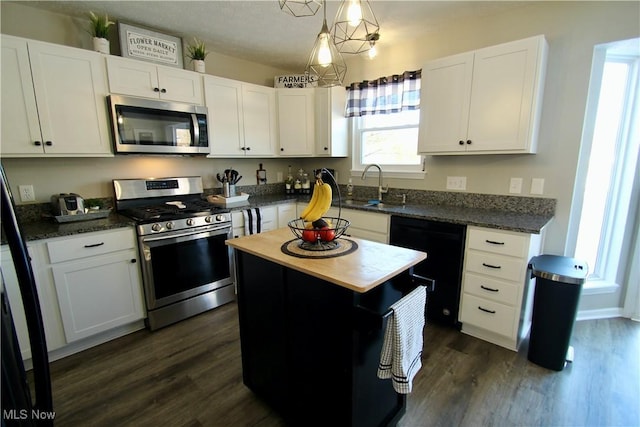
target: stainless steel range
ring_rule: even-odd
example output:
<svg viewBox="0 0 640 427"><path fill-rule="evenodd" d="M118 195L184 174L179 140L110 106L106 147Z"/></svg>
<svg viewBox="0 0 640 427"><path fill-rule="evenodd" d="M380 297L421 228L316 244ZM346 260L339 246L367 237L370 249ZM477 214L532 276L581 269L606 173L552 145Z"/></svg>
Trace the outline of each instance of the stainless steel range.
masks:
<svg viewBox="0 0 640 427"><path fill-rule="evenodd" d="M127 179L113 181L117 212L136 220L139 250L142 263L142 273L147 311L147 325L152 331L235 300L234 285L235 281L232 250L224 241L232 237L231 216L229 210L216 207L202 199L203 186L201 177L177 177L173 178Z"/></svg>

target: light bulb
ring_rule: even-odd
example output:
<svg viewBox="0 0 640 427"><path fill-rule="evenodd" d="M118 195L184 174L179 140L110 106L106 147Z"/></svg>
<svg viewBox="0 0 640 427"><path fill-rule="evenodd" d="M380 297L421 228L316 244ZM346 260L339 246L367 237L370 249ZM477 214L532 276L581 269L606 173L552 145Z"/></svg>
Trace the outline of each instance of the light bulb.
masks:
<svg viewBox="0 0 640 427"><path fill-rule="evenodd" d="M359 0L351 0L347 10L347 18L350 26L357 26L361 23L362 19L362 11L361 6Z"/></svg>
<svg viewBox="0 0 640 427"><path fill-rule="evenodd" d="M368 55L369 59L372 59L376 57L377 55L377 49L375 45L376 44L372 44L370 50L369 48Z"/></svg>
<svg viewBox="0 0 640 427"><path fill-rule="evenodd" d="M331 51L329 45L329 34L325 33L322 33L319 35L320 39L320 43L317 56L319 64L323 67L327 67L331 64L332 60Z"/></svg>

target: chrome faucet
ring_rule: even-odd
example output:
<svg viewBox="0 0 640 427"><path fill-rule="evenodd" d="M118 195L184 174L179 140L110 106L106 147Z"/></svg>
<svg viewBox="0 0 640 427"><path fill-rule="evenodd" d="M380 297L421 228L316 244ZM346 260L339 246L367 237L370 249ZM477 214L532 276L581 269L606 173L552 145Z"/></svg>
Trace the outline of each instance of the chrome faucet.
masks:
<svg viewBox="0 0 640 427"><path fill-rule="evenodd" d="M382 203L382 194L387 193L388 191L388 185L384 188L383 189L382 182L382 171L381 167L377 164L370 164L365 167L365 168L361 177L363 181L367 172L371 167L375 167L378 169L379 173L378 197L378 201Z"/></svg>

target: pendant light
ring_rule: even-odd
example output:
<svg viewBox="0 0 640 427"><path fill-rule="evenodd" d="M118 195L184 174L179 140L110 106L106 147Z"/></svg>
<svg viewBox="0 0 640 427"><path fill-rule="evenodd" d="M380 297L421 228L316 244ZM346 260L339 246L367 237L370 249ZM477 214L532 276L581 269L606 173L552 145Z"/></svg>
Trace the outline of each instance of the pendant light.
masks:
<svg viewBox="0 0 640 427"><path fill-rule="evenodd" d="M326 21L326 4L324 10L324 16L322 28L318 35L305 70L306 73L317 76L318 85L322 87L327 87L341 85L346 73L346 65L331 36Z"/></svg>
<svg viewBox="0 0 640 427"><path fill-rule="evenodd" d="M331 32L335 43L338 49L342 53L357 54L369 50L373 45L369 42L377 40L379 30L379 24L372 10L368 0L343 0L338 10Z"/></svg>
<svg viewBox="0 0 640 427"><path fill-rule="evenodd" d="M319 0L279 0L279 3L281 10L292 15L296 17L314 16L322 5L322 2Z"/></svg>

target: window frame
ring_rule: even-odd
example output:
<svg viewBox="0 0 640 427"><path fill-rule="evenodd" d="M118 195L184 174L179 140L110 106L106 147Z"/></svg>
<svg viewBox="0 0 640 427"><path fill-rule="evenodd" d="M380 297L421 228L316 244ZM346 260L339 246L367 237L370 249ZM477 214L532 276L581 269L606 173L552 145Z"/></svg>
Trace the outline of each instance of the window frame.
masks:
<svg viewBox="0 0 640 427"><path fill-rule="evenodd" d="M373 129L378 130L395 130L416 128L419 133L419 116L417 125L404 125L377 127L363 127L363 121L367 118L371 118L378 115L369 115L367 116L351 117L349 121L349 125L352 143L352 161L351 176L361 176L367 164L361 163L362 145L362 134L366 131ZM426 174L425 159L425 155L417 152L415 153L421 157L420 165L380 165L383 169L385 177L411 179L424 179Z"/></svg>

